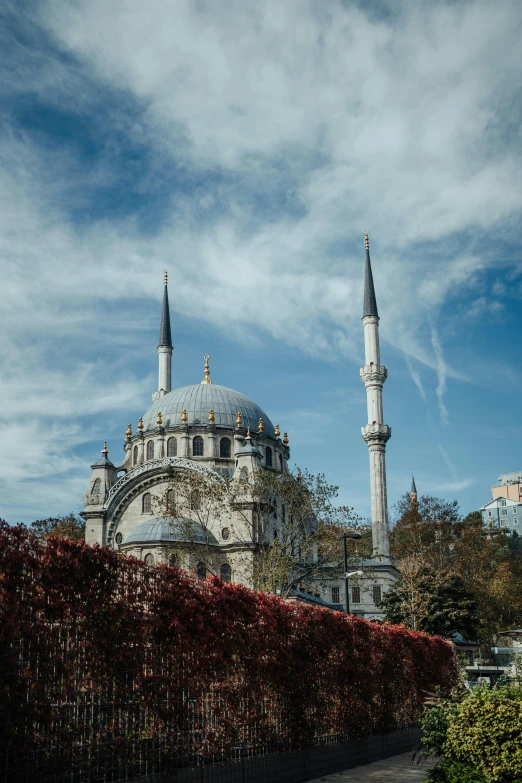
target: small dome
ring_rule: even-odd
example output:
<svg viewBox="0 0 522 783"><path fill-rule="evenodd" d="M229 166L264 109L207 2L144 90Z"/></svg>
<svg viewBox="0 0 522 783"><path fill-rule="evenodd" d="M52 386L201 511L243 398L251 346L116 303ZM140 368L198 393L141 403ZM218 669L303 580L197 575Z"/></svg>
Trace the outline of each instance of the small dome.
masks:
<svg viewBox="0 0 522 783"><path fill-rule="evenodd" d="M190 520L165 518L149 518L136 527L123 543L123 545L131 544L154 543L190 542L211 545L217 545L218 541L209 531L205 531L196 523Z"/></svg>
<svg viewBox="0 0 522 783"><path fill-rule="evenodd" d="M235 429L237 413L242 412L242 425L245 429L250 426L252 433L257 432L260 417L264 421L264 434L275 438L274 426L261 408L246 396L229 388L214 384L195 384L171 391L153 403L144 416L143 421L145 430L155 428L158 411L162 414L164 426L171 426L182 425L182 413L185 408L187 412L187 425L207 425L210 408L214 411L215 426L230 429Z"/></svg>

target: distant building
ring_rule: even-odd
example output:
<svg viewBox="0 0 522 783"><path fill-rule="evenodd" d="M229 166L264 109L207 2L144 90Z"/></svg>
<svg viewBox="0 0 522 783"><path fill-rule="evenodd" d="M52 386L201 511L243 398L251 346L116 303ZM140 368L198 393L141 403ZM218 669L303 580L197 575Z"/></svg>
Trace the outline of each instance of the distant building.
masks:
<svg viewBox="0 0 522 783"><path fill-rule="evenodd" d="M480 508L484 526L488 528L497 529L509 534L519 535L519 531L522 525L519 521L522 517L522 472L501 474L498 479L498 484L490 489L493 499Z"/></svg>

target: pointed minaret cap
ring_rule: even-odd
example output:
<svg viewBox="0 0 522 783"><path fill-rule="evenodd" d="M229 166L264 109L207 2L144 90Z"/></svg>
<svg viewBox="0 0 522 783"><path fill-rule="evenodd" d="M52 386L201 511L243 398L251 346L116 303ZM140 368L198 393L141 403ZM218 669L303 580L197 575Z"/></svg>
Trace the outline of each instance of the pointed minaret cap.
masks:
<svg viewBox="0 0 522 783"><path fill-rule="evenodd" d="M172 348L172 343L170 317L168 294L168 274L166 269L164 272L164 292L162 309L158 347L163 346Z"/></svg>
<svg viewBox="0 0 522 783"><path fill-rule="evenodd" d="M411 494L413 495L413 494L417 495L417 491L415 482L414 477L412 474Z"/></svg>
<svg viewBox="0 0 522 783"><path fill-rule="evenodd" d="M363 318L367 316L378 316L377 306L374 286L370 259L369 246L369 238L367 232L365 235L365 247L366 253L365 274L364 291L363 314Z"/></svg>

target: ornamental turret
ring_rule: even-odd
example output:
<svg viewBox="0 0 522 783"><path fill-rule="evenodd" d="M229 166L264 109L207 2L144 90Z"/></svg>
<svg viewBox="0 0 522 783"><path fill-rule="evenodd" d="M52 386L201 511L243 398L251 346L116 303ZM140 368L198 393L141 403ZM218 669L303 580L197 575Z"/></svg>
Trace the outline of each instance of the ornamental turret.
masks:
<svg viewBox="0 0 522 783"><path fill-rule="evenodd" d="M85 541L89 544L100 543L105 546L106 542L105 517L104 504L110 489L117 482L117 469L108 457L107 443L105 441L101 458L91 466L93 472L90 483L84 496L85 509L81 515L86 521Z"/></svg>
<svg viewBox="0 0 522 783"><path fill-rule="evenodd" d="M365 238L366 255L363 312L362 320L364 332L365 352L365 365L360 371L360 377L366 388L367 398L368 424L362 428L362 436L368 446L370 466L371 509L373 558L380 562L390 562L389 528L388 517L385 457L386 444L391 435L391 428L383 422L382 389L387 376L387 369L380 364L379 330L379 319L370 259L368 234Z"/></svg>
<svg viewBox="0 0 522 783"><path fill-rule="evenodd" d="M152 395L153 402L167 393L171 391L171 359L173 350L171 332L168 292L168 274L165 269L164 276L164 291L160 327L158 347L159 367L159 376L158 391Z"/></svg>

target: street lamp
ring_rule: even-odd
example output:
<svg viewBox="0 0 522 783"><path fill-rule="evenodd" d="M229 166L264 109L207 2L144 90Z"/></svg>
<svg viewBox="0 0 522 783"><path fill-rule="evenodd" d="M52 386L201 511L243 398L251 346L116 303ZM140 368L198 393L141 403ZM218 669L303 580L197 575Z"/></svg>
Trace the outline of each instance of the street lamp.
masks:
<svg viewBox="0 0 522 783"><path fill-rule="evenodd" d="M346 614L349 615L349 600L348 579L353 576L363 576L363 571L356 571L348 573L347 541L348 538L354 539L358 539L362 538L362 534L355 531L347 531L343 533L344 553L344 570L345 588L345 592Z"/></svg>

